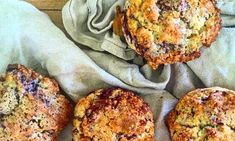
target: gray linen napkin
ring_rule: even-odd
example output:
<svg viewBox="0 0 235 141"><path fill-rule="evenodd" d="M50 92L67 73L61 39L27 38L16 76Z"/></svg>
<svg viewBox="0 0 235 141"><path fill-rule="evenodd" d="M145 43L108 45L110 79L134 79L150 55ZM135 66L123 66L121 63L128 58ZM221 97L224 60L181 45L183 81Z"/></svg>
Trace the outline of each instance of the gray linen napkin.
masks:
<svg viewBox="0 0 235 141"><path fill-rule="evenodd" d="M104 57L98 52L94 52L87 50L83 51L65 36L63 32L58 29L51 21L47 15L41 12L31 5L23 1L13 0L10 1L0 0L0 52L0 69L1 73L5 72L7 65L11 63L20 63L32 68L44 74L48 74L56 79L65 92L76 102L80 98L86 95L93 90L110 86L117 86L133 90L146 95L141 95L147 102L152 103L151 107L154 112L156 124L156 128L161 128L164 132L166 129L164 122L163 123L164 116L172 107L176 100L173 96L166 91L163 90L169 80L170 70L170 66L165 67L153 74L148 66L142 66L147 69L141 73L137 65L131 65L125 61L120 61L118 58L108 54ZM64 141L71 140L71 123L63 132L59 138L59 140ZM93 55L94 53L97 58L93 61L88 55ZM154 74L160 78L156 81L157 83L152 82L151 79L155 81ZM116 70L116 72L112 74L107 72ZM161 132L155 135L161 136ZM105 58L106 63L99 63L104 61ZM158 88L162 90L156 90L153 88ZM142 75L145 73L146 76Z"/></svg>
<svg viewBox="0 0 235 141"><path fill-rule="evenodd" d="M84 51L95 63L103 69L117 78L130 85L137 87L136 83L139 83L141 77L136 77L136 73L139 76L143 75L148 81L143 82L147 85L151 83L155 84L155 86L150 88L158 90L160 89L164 89L168 91L177 98L181 98L185 93L196 88L216 86L227 87L225 88L235 89L235 72L235 32L233 28L235 25L235 1L231 0L219 0L217 4L222 11L223 27L217 40L210 49L202 50L203 53L201 58L195 60L187 63L177 63L170 66L166 66L155 71L151 70L143 61L141 64L135 62L136 58L140 58L132 53L127 44L114 34L111 27L113 18L115 13L115 9L118 4L122 8L125 0L109 0L108 2L105 0L71 0L63 7L63 21L66 29L74 41L87 47L86 51ZM158 125L158 130L156 130L156 140L168 141L169 138L167 130ZM130 84L129 77L125 70L132 69L133 65L139 68L131 76L136 78ZM154 106L161 107L163 111L170 108L166 108L160 104L154 105L154 101L148 101L153 108ZM157 86L168 83L165 88ZM157 113L162 117L164 117L166 113ZM156 122L160 122L164 124L163 119L159 121L156 118ZM114 60L112 64L107 58ZM123 70L123 63L127 64ZM143 91L142 94L146 94ZM158 111L154 111L155 114ZM159 71L161 72L159 76Z"/></svg>
<svg viewBox="0 0 235 141"><path fill-rule="evenodd" d="M75 101L84 96L89 92L99 88L111 86L118 86L136 91L149 103L154 115L156 128L155 133L155 140L167 141L170 140L169 135L164 120L165 116L172 108L176 101L175 95L178 99L186 92L195 88L202 87L206 87L218 85L233 89L235 85L234 80L235 50L233 50L235 34L232 28L224 28L221 32L220 36L210 49L205 50L201 58L186 64L179 63L169 66L165 66L154 71L139 57L121 40L111 32L111 28L114 10L117 5L122 5L124 1L108 0L89 0L85 1L79 0L73 0L68 2L63 9L63 18L65 26L68 32L75 41L83 45L78 47L64 35L51 21L47 15L41 12L31 5L23 1L11 0L12 1L0 0L0 66L0 71L4 72L8 63L20 63L33 68L40 72L54 77L66 93ZM235 10L229 10L225 6L235 5L233 1L222 1L219 6L226 17L224 20L224 26L234 27L233 21L226 21L226 19L234 19ZM61 135L59 140L64 141L71 140L71 124Z"/></svg>

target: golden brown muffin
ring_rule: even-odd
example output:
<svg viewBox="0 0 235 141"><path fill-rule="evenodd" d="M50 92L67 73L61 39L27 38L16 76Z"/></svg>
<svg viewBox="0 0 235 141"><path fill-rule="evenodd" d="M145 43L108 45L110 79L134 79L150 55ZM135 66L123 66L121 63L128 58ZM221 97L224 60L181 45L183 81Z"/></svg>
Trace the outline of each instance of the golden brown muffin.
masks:
<svg viewBox="0 0 235 141"><path fill-rule="evenodd" d="M119 88L109 88L107 89L101 89L92 93L85 98L81 99L78 103L75 108L73 124L73 141L154 141L154 126L153 115L148 104L143 101L140 97L136 96L133 92Z"/></svg>
<svg viewBox="0 0 235 141"><path fill-rule="evenodd" d="M71 112L71 106L69 102L61 93L57 83L52 79L44 77L33 71L21 65L9 65L6 74L0 78L0 140L3 141L55 141L57 136L61 130L65 127L68 122Z"/></svg>
<svg viewBox="0 0 235 141"><path fill-rule="evenodd" d="M215 4L215 0L126 0L124 14L122 21L122 24L124 35L129 46L146 59L151 67L155 69L162 64L171 64L177 62L186 62L198 58L201 54L199 49L203 46L209 47L216 38L221 28L221 24L220 11Z"/></svg>
<svg viewBox="0 0 235 141"><path fill-rule="evenodd" d="M217 87L212 87L214 88L199 89L189 92L186 96L182 98L176 106L174 110L172 110L168 116L167 122L171 136L172 141L235 141L235 92L233 91Z"/></svg>

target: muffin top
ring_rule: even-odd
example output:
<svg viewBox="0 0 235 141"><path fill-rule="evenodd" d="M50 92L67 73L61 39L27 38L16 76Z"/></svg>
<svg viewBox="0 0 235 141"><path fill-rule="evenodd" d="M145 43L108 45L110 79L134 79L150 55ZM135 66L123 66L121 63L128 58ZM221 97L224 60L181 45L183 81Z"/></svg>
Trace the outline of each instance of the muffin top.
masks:
<svg viewBox="0 0 235 141"><path fill-rule="evenodd" d="M203 46L209 47L216 38L219 32L221 25L220 11L215 4L215 0L126 0L123 19L122 20L122 24L124 35L128 43L135 51L146 59L152 68L156 69L160 64L169 64L177 62L184 62L195 59L200 56L200 48Z"/></svg>
<svg viewBox="0 0 235 141"><path fill-rule="evenodd" d="M90 94L85 98L81 99L78 103L75 108L73 126L73 140L76 141L86 140L87 141L112 141L147 141L154 141L154 126L153 115L148 104L143 101L140 97L136 96L133 92L119 88L109 88L107 89L101 89L94 92Z"/></svg>
<svg viewBox="0 0 235 141"><path fill-rule="evenodd" d="M7 141L12 140L14 141L19 140L26 141L54 141L59 133L67 124L72 110L69 102L61 93L57 83L52 79L44 77L33 71L21 65L9 65L6 74L0 78L0 141Z"/></svg>
<svg viewBox="0 0 235 141"><path fill-rule="evenodd" d="M234 141L235 139L235 92L230 90L225 89L216 87L212 87L214 88L198 89L190 92L179 101L174 110L172 110L168 116L167 121L172 140L173 141L230 141Z"/></svg>

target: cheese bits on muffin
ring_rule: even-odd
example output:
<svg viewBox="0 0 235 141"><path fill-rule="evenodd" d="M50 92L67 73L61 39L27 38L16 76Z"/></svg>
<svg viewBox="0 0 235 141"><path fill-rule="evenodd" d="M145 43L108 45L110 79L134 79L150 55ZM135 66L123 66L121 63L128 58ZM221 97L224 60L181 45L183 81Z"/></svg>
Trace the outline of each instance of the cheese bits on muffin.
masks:
<svg viewBox="0 0 235 141"><path fill-rule="evenodd" d="M136 51L140 55L144 57L152 68L155 69L162 64L170 64L178 62L186 62L197 58L201 55L200 48L204 46L209 47L215 40L221 28L221 24L220 11L215 4L215 0L126 0L122 22L122 26L125 38L130 47Z"/></svg>
<svg viewBox="0 0 235 141"><path fill-rule="evenodd" d="M68 124L69 118L71 114L72 108L69 101L62 95L60 90L56 81L50 78L41 75L37 73L32 70L21 65L9 65L6 74L1 76L0 81L0 141L55 141L58 135L63 128Z"/></svg>
<svg viewBox="0 0 235 141"><path fill-rule="evenodd" d="M75 107L73 125L73 141L154 141L154 126L153 115L147 103L143 101L140 97L136 96L133 92L119 88L110 88L106 89L101 89L94 92L90 94L86 97L80 100Z"/></svg>

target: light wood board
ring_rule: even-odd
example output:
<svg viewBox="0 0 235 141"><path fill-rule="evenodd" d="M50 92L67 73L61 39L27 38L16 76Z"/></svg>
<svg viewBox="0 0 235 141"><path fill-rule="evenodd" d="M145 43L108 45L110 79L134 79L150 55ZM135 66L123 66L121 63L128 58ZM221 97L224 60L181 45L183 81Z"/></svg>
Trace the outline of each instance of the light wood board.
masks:
<svg viewBox="0 0 235 141"><path fill-rule="evenodd" d="M44 12L48 14L52 20L54 24L64 31L65 31L62 20L62 15L61 11L63 7L68 0L25 0L28 2L32 4L39 9Z"/></svg>

